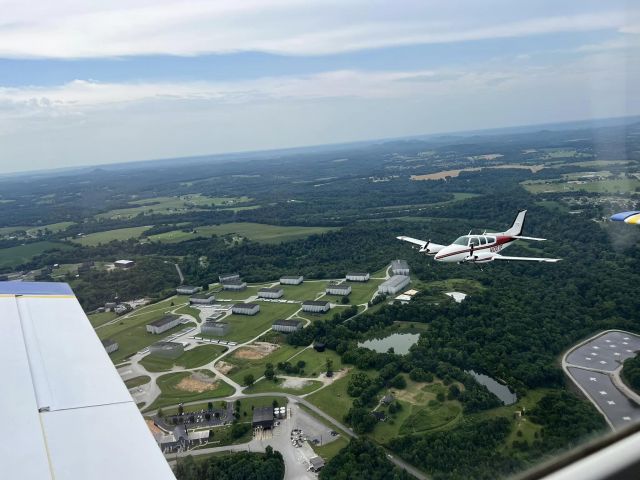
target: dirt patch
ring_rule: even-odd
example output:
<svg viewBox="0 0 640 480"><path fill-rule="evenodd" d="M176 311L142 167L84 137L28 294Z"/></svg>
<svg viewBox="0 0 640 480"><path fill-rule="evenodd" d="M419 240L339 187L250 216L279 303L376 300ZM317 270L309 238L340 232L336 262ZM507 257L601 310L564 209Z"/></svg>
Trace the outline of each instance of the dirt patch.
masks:
<svg viewBox="0 0 640 480"><path fill-rule="evenodd" d="M215 377L211 377L210 376L197 372L183 379L176 385L177 389L189 392L201 393L214 390L218 388L219 384Z"/></svg>
<svg viewBox="0 0 640 480"><path fill-rule="evenodd" d="M224 375L228 374L235 366L231 364L227 363L223 361L220 361L215 364L215 368L221 373Z"/></svg>
<svg viewBox="0 0 640 480"><path fill-rule="evenodd" d="M162 435L164 432L154 424L152 420L145 420L147 426L153 435Z"/></svg>
<svg viewBox="0 0 640 480"><path fill-rule="evenodd" d="M285 380L281 385L281 387L285 388L298 389L302 389L310 383L310 381L309 380L292 377L289 377L285 379Z"/></svg>
<svg viewBox="0 0 640 480"><path fill-rule="evenodd" d="M417 382L407 389L401 390L391 390L390 393L399 400L402 400L414 404L426 404L430 400L436 398L436 395L430 392L424 391L423 388L428 385L428 383L422 382Z"/></svg>
<svg viewBox="0 0 640 480"><path fill-rule="evenodd" d="M246 346L235 351L233 355L236 358L242 359L253 360L261 359L267 356L272 353L279 348L279 345L267 342L253 342L255 343Z"/></svg>

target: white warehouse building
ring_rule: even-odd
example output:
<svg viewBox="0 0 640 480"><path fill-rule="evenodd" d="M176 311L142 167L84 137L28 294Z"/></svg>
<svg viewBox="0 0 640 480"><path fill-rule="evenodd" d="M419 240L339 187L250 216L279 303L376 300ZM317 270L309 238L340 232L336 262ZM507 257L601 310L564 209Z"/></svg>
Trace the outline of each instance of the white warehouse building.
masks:
<svg viewBox="0 0 640 480"><path fill-rule="evenodd" d="M272 330L285 333L289 333L294 332L302 328L303 322L299 320L278 320L272 324Z"/></svg>
<svg viewBox="0 0 640 480"><path fill-rule="evenodd" d="M343 296L351 294L352 289L351 285L346 284L342 283L340 284L329 284L325 290L326 294L333 295L339 295Z"/></svg>
<svg viewBox="0 0 640 480"><path fill-rule="evenodd" d="M247 303L245 304L234 304L232 307L232 314L249 315L256 315L260 310L260 305L251 303Z"/></svg>
<svg viewBox="0 0 640 480"><path fill-rule="evenodd" d="M246 289L247 287L247 283L239 279L234 279L230 280L226 280L222 285L224 290L227 291L242 291Z"/></svg>
<svg viewBox="0 0 640 480"><path fill-rule="evenodd" d="M294 275L290 276L284 276L280 278L280 284L287 285L298 285L302 283L303 283L304 277L301 275Z"/></svg>
<svg viewBox="0 0 640 480"><path fill-rule="evenodd" d="M176 290L177 294L188 295L192 295L202 290L202 287L189 285L183 285L176 288Z"/></svg>
<svg viewBox="0 0 640 480"><path fill-rule="evenodd" d="M159 334L164 332L176 326L180 323L180 317L173 315L168 315L158 320L156 320L146 325L147 332L155 334Z"/></svg>
<svg viewBox="0 0 640 480"><path fill-rule="evenodd" d="M409 266L406 260L393 260L391 263L391 268L393 275L400 275L409 276L410 272Z"/></svg>
<svg viewBox="0 0 640 480"><path fill-rule="evenodd" d="M222 336L226 335L230 329L230 325L226 322L206 321L201 328L201 333L209 335Z"/></svg>
<svg viewBox="0 0 640 480"><path fill-rule="evenodd" d="M213 293L201 293L190 296L189 300L190 304L211 304L215 301L215 297Z"/></svg>
<svg viewBox="0 0 640 480"><path fill-rule="evenodd" d="M263 298L275 299L280 298L284 295L284 291L282 287L267 287L261 288L258 292L258 297Z"/></svg>
<svg viewBox="0 0 640 480"><path fill-rule="evenodd" d="M410 282L410 277L405 275L395 275L390 278L381 284L378 288L378 294L389 294L393 295L397 293L406 287Z"/></svg>
<svg viewBox="0 0 640 480"><path fill-rule="evenodd" d="M302 305L302 310L306 312L317 313L324 313L330 310L330 303L327 301L304 301Z"/></svg>
<svg viewBox="0 0 640 480"><path fill-rule="evenodd" d="M346 274L346 281L361 282L367 282L370 278L370 274L366 272L350 272Z"/></svg>
<svg viewBox="0 0 640 480"><path fill-rule="evenodd" d="M102 340L102 344L108 354L109 354L118 350L119 349L119 345L116 341L109 339L104 339L106 340Z"/></svg>

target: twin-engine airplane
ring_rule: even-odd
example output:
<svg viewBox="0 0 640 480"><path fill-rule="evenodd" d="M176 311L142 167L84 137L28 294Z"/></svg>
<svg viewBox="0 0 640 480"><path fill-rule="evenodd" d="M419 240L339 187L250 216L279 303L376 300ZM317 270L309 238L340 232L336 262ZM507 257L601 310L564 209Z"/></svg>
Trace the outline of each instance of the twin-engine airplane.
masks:
<svg viewBox="0 0 640 480"><path fill-rule="evenodd" d="M409 242L420 247L419 252L434 255L435 261L448 262L455 262L484 263L499 260L530 261L554 263L561 259L547 258L504 256L498 253L517 240L543 241L547 239L521 236L527 210L520 210L517 215L511 227L503 233L485 233L481 235L467 235L460 237L451 244L447 246L433 243L429 240L425 241L405 236L399 236L398 239Z"/></svg>

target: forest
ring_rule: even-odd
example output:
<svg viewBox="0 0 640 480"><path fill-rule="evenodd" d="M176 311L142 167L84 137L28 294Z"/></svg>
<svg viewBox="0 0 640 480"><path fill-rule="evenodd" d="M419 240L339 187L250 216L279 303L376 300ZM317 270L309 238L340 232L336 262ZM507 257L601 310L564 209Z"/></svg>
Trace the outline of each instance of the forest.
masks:
<svg viewBox="0 0 640 480"><path fill-rule="evenodd" d="M180 460L177 464L175 472L177 480L283 480L285 471L284 462L280 453L267 446L265 454L241 452L230 455L210 456L204 460L188 456Z"/></svg>

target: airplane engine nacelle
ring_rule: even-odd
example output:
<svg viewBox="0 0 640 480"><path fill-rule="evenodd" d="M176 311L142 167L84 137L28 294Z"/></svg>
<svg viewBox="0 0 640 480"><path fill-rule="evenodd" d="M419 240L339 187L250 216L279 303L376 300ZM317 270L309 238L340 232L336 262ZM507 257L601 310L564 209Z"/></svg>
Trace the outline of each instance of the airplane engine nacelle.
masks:
<svg viewBox="0 0 640 480"><path fill-rule="evenodd" d="M444 246L439 246L427 244L427 245L421 248L420 248L419 252L421 253L425 253L430 255L434 255L444 248Z"/></svg>
<svg viewBox="0 0 640 480"><path fill-rule="evenodd" d="M467 256L464 261L467 262L478 263L482 263L489 262L494 260L494 256L492 253L488 252L481 252L475 253L472 255Z"/></svg>

